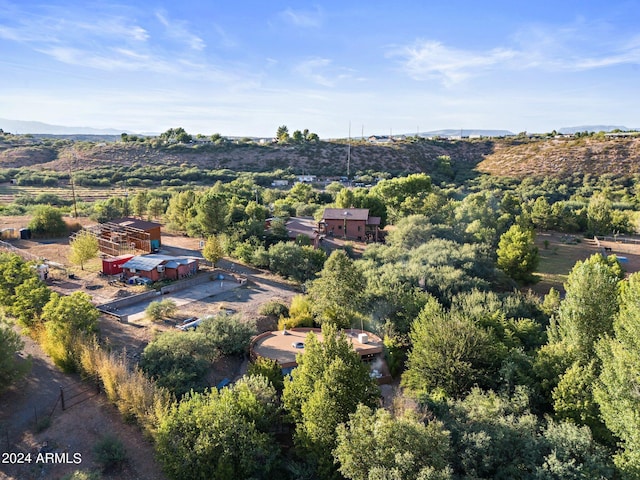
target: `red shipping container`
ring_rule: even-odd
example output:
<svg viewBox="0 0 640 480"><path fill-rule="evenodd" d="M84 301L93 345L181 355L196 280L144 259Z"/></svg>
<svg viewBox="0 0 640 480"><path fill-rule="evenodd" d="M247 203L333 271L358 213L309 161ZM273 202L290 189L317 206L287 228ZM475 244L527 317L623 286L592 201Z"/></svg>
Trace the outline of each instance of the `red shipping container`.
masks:
<svg viewBox="0 0 640 480"><path fill-rule="evenodd" d="M122 274L122 265L131 259L134 255L122 255L117 257L105 259L102 260L102 272L106 275L117 275Z"/></svg>

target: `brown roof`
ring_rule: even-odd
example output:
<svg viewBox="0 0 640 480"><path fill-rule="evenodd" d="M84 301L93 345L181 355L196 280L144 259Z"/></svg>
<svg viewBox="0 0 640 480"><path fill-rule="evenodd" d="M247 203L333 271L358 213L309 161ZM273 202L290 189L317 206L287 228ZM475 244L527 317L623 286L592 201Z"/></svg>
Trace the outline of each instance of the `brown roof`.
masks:
<svg viewBox="0 0 640 480"><path fill-rule="evenodd" d="M341 220L346 218L348 220L362 220L367 221L369 216L369 209L357 208L325 208L323 216L323 220Z"/></svg>
<svg viewBox="0 0 640 480"><path fill-rule="evenodd" d="M161 227L162 225L158 223L146 221L130 217L124 217L117 219L111 220L109 223L133 228L145 231L154 228Z"/></svg>

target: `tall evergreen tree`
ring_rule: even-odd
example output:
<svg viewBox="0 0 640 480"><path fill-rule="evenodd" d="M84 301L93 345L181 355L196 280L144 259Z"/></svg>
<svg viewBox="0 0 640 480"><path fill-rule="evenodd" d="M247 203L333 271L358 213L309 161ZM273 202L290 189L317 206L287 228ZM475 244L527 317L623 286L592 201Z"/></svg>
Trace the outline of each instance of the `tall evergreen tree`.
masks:
<svg viewBox="0 0 640 480"><path fill-rule="evenodd" d="M332 452L336 444L336 428L339 424L348 420L350 414L356 411L358 404L374 406L379 394L378 388L369 375L369 368L362 362L343 332L339 332L333 324L325 324L322 329L323 340L321 342L311 331L306 338L304 352L297 357L298 366L292 373L291 378L286 380L282 398L284 407L296 424L294 439L297 447L307 456L316 467L321 478L335 478L336 472Z"/></svg>
<svg viewBox="0 0 640 480"><path fill-rule="evenodd" d="M621 290L620 311L613 324L615 336L602 339L595 348L602 365L599 382L595 386L594 396L599 405L601 414L607 427L620 438L622 450L615 458L615 462L623 473L624 478L633 479L640 478L640 403L639 399L640 383L640 305L637 301L640 297L640 273L635 273L629 277L628 281Z"/></svg>
<svg viewBox="0 0 640 480"><path fill-rule="evenodd" d="M497 266L513 279L523 282L530 282L533 280L532 273L537 267L539 260L538 250L534 243L534 231L523 229L520 225L514 224L511 228L500 237L497 253L498 258L497 262Z"/></svg>
<svg viewBox="0 0 640 480"><path fill-rule="evenodd" d="M313 302L315 312L321 322L329 321L343 328L351 326L353 319L361 305L365 286L365 282L362 276L353 263L342 250L334 250L326 261L323 268L318 277L312 284L309 290L309 294Z"/></svg>

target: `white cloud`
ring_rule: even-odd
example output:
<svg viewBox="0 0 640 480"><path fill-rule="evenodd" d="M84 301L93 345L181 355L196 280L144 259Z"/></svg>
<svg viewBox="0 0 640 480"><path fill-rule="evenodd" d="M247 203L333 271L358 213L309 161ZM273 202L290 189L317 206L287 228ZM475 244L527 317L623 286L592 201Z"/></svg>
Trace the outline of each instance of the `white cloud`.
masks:
<svg viewBox="0 0 640 480"><path fill-rule="evenodd" d="M438 79L447 85L455 84L482 71L513 60L519 53L509 49L496 48L486 52L467 51L448 47L439 42L421 40L412 45L404 47L391 53L390 56L398 56L404 59L403 66L408 75L417 80Z"/></svg>
<svg viewBox="0 0 640 480"><path fill-rule="evenodd" d="M303 61L294 66L293 71L298 75L318 85L325 87L334 87L340 82L346 80L361 81L363 78L354 78L355 71L351 69L334 65L332 60L327 58L315 57Z"/></svg>
<svg viewBox="0 0 640 480"><path fill-rule="evenodd" d="M640 36L627 41L613 40L594 44L593 39L585 44L584 33L571 28L561 29L553 31L541 28L528 28L515 35L517 46L509 47L498 47L483 51L458 49L433 40L418 40L412 44L391 49L387 56L401 59L402 70L414 80L439 80L446 86L451 86L473 77L497 70L514 71L537 69L549 72L580 71L612 67L628 64L640 64Z"/></svg>
<svg viewBox="0 0 640 480"><path fill-rule="evenodd" d="M307 28L316 28L321 26L323 22L323 12L317 7L315 11L307 11L295 10L291 8L286 9L280 13L280 16L290 23L298 27Z"/></svg>
<svg viewBox="0 0 640 480"><path fill-rule="evenodd" d="M332 63L330 59L322 58L312 58L314 59L305 60L294 67L295 72L305 78L325 87L334 87L335 81L329 78L325 72L326 70Z"/></svg>
<svg viewBox="0 0 640 480"><path fill-rule="evenodd" d="M170 20L167 16L166 12L160 10L156 12L155 16L166 29L169 36L183 42L188 45L191 49L199 51L204 49L206 45L203 39L188 30L186 22L173 20Z"/></svg>

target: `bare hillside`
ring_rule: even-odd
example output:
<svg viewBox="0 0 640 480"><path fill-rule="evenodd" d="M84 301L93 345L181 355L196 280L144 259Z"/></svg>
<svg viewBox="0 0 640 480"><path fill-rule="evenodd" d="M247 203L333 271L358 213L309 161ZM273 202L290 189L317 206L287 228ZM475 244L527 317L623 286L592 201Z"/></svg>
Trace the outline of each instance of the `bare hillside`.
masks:
<svg viewBox="0 0 640 480"><path fill-rule="evenodd" d="M37 167L44 170L65 171L69 169L78 170L114 166L137 167L151 165L195 166L208 169L230 169L236 171L265 171L288 168L297 173L325 175L345 175L349 148L347 143L333 142L319 142L310 144L285 146L275 145L177 146L169 148L155 148L143 143L115 143L67 145L57 149L51 147L28 145L5 146L0 152L0 168ZM350 172L369 170L395 172L416 172L429 171L437 164L439 156L449 156L453 164L468 169L480 161L493 147L490 142L476 142L421 141L376 145L362 142L351 146L350 155Z"/></svg>
<svg viewBox="0 0 640 480"><path fill-rule="evenodd" d="M640 172L640 137L607 139L585 137L574 139L553 139L541 141L533 141L520 144L510 144L506 142L497 142L493 152L477 165L478 171L495 175L505 175L514 177L537 176L545 176L564 177L576 173L632 175Z"/></svg>
<svg viewBox="0 0 640 480"><path fill-rule="evenodd" d="M422 140L377 144L355 141L350 148L350 173L369 170L395 173L434 172L440 163L437 157L448 156L451 160L452 172L468 172L475 169L479 172L500 176L522 177L529 176L549 176L564 177L575 173L606 174L640 174L640 137L614 138L583 137L554 139L505 139L449 141ZM103 143L75 142L31 143L0 143L0 168L16 168L25 167L38 170L73 171L110 167L140 167L156 165L194 167L213 170L228 169L235 171L272 171L276 169L288 169L292 172L321 175L346 175L349 144L339 141L311 143L299 145L260 145L252 144L152 146L148 143L127 143L117 142Z"/></svg>

